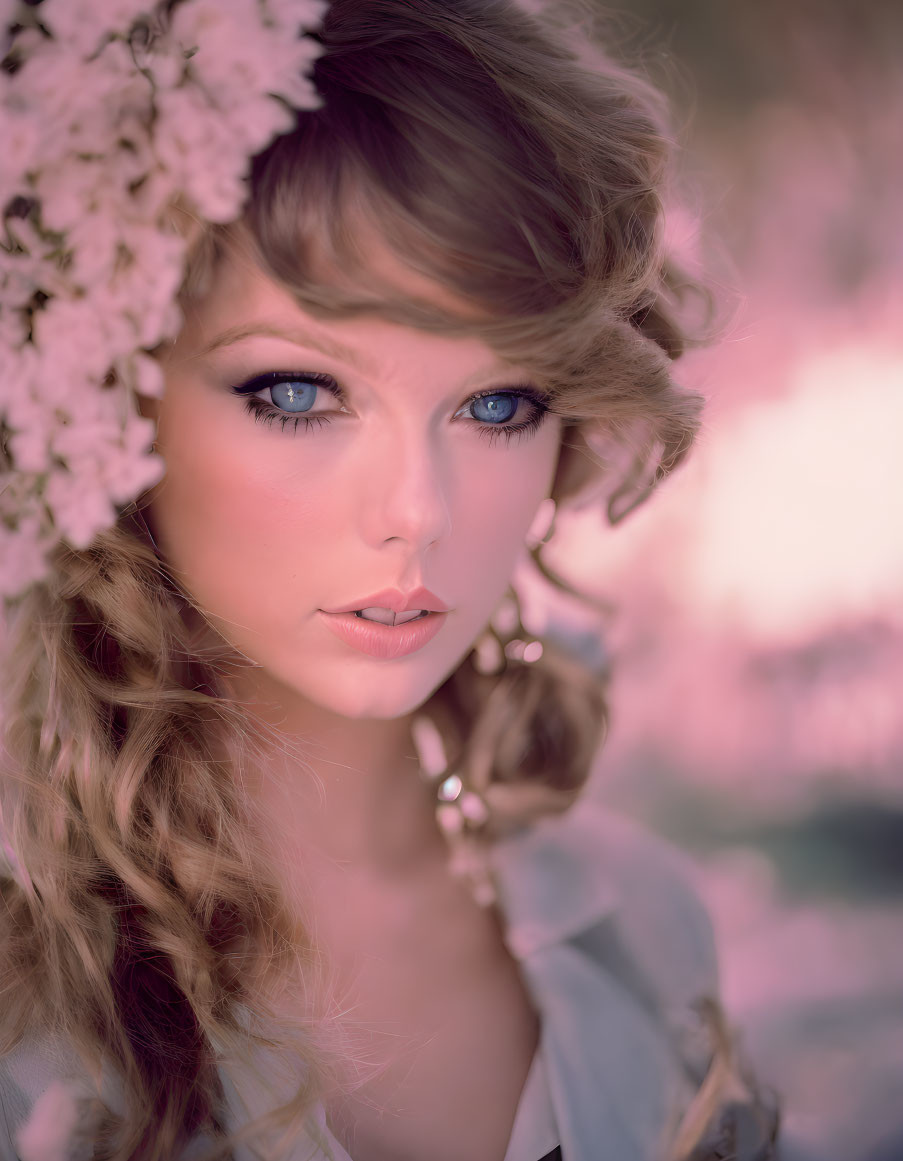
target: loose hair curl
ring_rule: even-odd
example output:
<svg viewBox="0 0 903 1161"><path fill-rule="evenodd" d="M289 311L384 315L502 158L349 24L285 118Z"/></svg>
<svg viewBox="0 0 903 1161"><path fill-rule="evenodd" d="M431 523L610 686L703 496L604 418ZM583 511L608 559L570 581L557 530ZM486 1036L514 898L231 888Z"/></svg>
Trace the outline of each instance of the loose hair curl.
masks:
<svg viewBox="0 0 903 1161"><path fill-rule="evenodd" d="M85 550L57 549L52 573L17 602L9 622L3 678L4 826L12 867L2 880L0 1051L9 1051L33 1029L66 1039L95 1078L111 1056L121 1082L119 1109L101 1108L93 1155L123 1161L165 1161L201 1130L211 1137L211 1157L225 1156L240 1138L279 1156L323 1092L340 1082L348 1044L324 1001L326 976L314 942L288 908L268 871L241 784L242 763L253 759L257 728L228 696L223 655L196 633L204 614L179 587L149 541L139 502ZM551 496L560 505L593 488L613 524L646 498L687 453L699 423L700 398L675 386L669 368L685 345L676 310L687 287L662 250L661 222L671 146L662 98L648 83L580 40L581 31L499 0L332 0L313 77L325 102L253 160L249 202L239 223L209 228L174 210L174 226L190 237L190 260L179 298L186 315L209 289L222 256L243 247L311 313L332 318L371 314L438 333L481 337L504 358L529 367L564 422L563 446ZM468 656L424 707L440 723L456 768L494 804L489 835L540 813L566 810L580 794L605 729L604 678L550 639L541 660L486 677ZM229 1138L217 1063L289 1050L297 1072L283 1104ZM703 1140L736 1074L723 1026L714 1018L713 1061L676 1138L674 1161L703 1161ZM407 267L452 293L462 310L443 309L377 280L359 243L368 226ZM293 1026L284 1019L285 968L298 965ZM549 583L574 591L543 562L541 545L532 558Z"/></svg>

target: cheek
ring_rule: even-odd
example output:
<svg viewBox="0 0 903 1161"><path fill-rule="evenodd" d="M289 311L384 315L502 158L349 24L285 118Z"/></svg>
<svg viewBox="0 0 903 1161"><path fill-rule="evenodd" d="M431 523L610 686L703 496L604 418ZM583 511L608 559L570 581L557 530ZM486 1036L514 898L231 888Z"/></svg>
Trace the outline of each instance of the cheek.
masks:
<svg viewBox="0 0 903 1161"><path fill-rule="evenodd" d="M488 579L492 577L506 588L514 562L523 549L526 535L540 502L549 495L557 462L560 437L555 420L550 420L532 440L515 448L507 449L502 445L491 450L496 454L480 453L478 465L464 474L455 519L463 565L475 575L478 571Z"/></svg>
<svg viewBox="0 0 903 1161"><path fill-rule="evenodd" d="M214 615L239 622L250 607L257 621L271 614L283 619L310 584L322 555L320 547L334 536L336 491L299 479L298 454L294 438L257 429L252 419L236 408L214 416L187 393L166 407L159 424L158 445L167 465L166 474L152 500L152 516L161 550L191 594ZM311 549L302 555L297 551L301 542Z"/></svg>

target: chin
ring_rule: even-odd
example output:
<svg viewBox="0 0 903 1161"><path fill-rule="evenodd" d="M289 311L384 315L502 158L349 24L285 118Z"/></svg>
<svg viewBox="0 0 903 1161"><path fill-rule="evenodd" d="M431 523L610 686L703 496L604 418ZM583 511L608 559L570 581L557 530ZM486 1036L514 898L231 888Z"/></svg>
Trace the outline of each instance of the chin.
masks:
<svg viewBox="0 0 903 1161"><path fill-rule="evenodd" d="M365 688L357 689L346 682L342 688L329 690L321 690L316 700L324 709L350 720L392 720L404 717L416 711L426 702L445 679L445 672L432 682L412 676L406 681L374 681L372 677Z"/></svg>
<svg viewBox="0 0 903 1161"><path fill-rule="evenodd" d="M447 667L423 666L381 666L357 665L321 666L317 678L311 682L311 671L306 668L303 675L292 671L292 667L269 666L261 660L260 676L266 675L257 690L266 700L278 702L290 717L293 702L317 708L325 713L353 721L397 719L409 715L422 706L445 680L450 671Z"/></svg>

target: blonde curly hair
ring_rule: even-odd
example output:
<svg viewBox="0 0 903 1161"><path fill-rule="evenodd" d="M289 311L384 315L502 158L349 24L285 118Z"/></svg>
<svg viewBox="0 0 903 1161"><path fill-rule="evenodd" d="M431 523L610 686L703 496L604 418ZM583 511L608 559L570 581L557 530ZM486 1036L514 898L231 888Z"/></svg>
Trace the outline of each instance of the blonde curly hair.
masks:
<svg viewBox="0 0 903 1161"><path fill-rule="evenodd" d="M227 692L227 658L203 636L203 614L180 589L148 537L139 501L83 552L60 546L50 574L11 609L3 670L3 822L12 867L2 879L0 1052L8 1052L33 1028L66 1038L94 1077L110 1055L121 1079L121 1106L100 1110L94 1157L163 1161L199 1131L211 1134L211 1157L226 1155L240 1137L277 1156L304 1124L318 1096L339 1079L348 1045L326 1002L324 963L267 872L240 773L264 738ZM240 223L209 227L183 217L178 226L191 236L190 259L180 297L185 312L204 297L223 255L238 241L312 313L335 318L370 313L438 333L476 335L510 360L529 367L564 422L563 446L551 497L561 505L592 488L614 523L642 501L685 456L698 427L701 399L675 386L670 367L685 345L676 310L691 283L681 278L663 250L661 223L671 150L664 100L643 78L616 64L585 37L586 23L524 11L503 0L333 0L319 35L325 50L313 73L324 107L298 112L296 126L253 160L248 206ZM546 640L542 660L487 676L467 657L423 707L440 724L454 767L494 806L488 836L509 823L571 806L583 787L605 730L605 679L560 642ZM216 1063L258 1052L288 1053L297 1077L281 1106L230 1137L223 1130L224 1094ZM675 1138L674 1159L727 1156L704 1142L739 1073L715 1007L712 1062ZM377 283L355 244L355 222L371 221L399 259L473 307L459 317ZM301 965L293 1025L275 1016L289 965ZM532 557L548 582L573 591L543 563L541 544Z"/></svg>

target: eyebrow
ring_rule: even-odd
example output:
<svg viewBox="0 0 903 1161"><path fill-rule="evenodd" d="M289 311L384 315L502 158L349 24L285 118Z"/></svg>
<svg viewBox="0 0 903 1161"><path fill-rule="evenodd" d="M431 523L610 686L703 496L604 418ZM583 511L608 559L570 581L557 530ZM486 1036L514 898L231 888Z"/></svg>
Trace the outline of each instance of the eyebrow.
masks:
<svg viewBox="0 0 903 1161"><path fill-rule="evenodd" d="M366 363L358 352L337 340L297 328L290 330L271 324L263 323L237 324L227 329L208 343L199 353L198 357L202 357L214 351L255 336L273 337L285 340L297 346L315 349L328 356L345 362L365 375L374 374L374 368ZM511 369L503 361L491 366L479 369L467 377L462 387L466 389L481 379L510 373Z"/></svg>
<svg viewBox="0 0 903 1161"><path fill-rule="evenodd" d="M343 361L354 367L363 373L367 373L369 369L355 350L336 340L297 329L290 330L266 323L258 324L239 324L229 328L206 345L200 353L201 356L209 354L218 349L229 346L254 336L274 337L288 341L295 345L315 349L326 355Z"/></svg>

